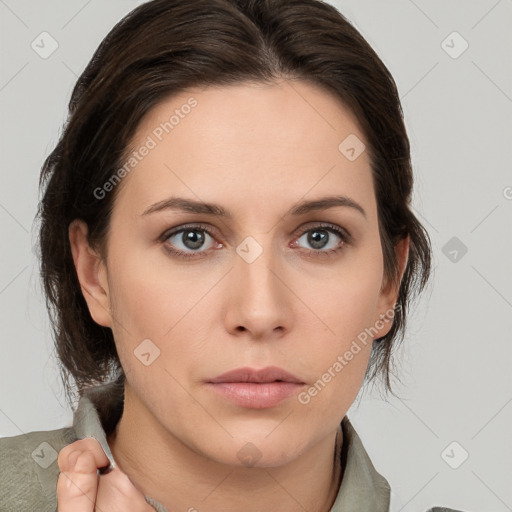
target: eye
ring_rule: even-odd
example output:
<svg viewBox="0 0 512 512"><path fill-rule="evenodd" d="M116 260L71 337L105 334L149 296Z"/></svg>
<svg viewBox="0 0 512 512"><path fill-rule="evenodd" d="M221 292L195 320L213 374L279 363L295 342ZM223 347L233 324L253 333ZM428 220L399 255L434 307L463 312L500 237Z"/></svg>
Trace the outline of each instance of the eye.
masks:
<svg viewBox="0 0 512 512"><path fill-rule="evenodd" d="M185 258L194 257L198 258L207 256L211 248L222 248L222 244L217 242L206 225L184 225L173 231L164 233L161 238L165 250L174 257ZM290 246L297 247L303 244L307 244L313 249L307 249L308 256L317 256L324 257L341 251L345 245L351 243L351 235L344 229L334 224L321 224L303 231L299 236Z"/></svg>
<svg viewBox="0 0 512 512"><path fill-rule="evenodd" d="M325 256L340 251L346 244L350 242L350 235L343 229L338 226L331 224L323 224L307 230L292 244L295 248L302 239L304 244L307 244L314 249L307 251L314 256Z"/></svg>
<svg viewBox="0 0 512 512"><path fill-rule="evenodd" d="M183 226L178 230L166 234L162 237L162 241L167 242L164 246L167 251L174 255L181 257L192 257L203 256L210 249L215 246L222 247L222 244L218 244L206 228L198 225L192 226Z"/></svg>

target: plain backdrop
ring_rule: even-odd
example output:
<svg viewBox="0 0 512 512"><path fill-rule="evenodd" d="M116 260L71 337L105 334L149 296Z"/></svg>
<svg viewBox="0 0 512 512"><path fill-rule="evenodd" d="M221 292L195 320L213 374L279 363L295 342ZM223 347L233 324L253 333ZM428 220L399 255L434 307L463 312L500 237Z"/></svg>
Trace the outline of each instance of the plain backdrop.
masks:
<svg viewBox="0 0 512 512"><path fill-rule="evenodd" d="M378 471L384 475L401 499L403 512L424 511L435 503L468 511L512 511L512 375L512 165L512 0L414 0L347 0L332 3L360 30L393 74L399 88L411 143L416 180L414 207L433 239L435 273L432 285L413 314L401 357L400 375L405 385L395 388L400 397L383 400L377 392L362 394L348 413ZM48 430L71 425L72 415L61 388L44 301L40 290L34 221L38 200L38 180L41 163L57 143L73 84L110 28L140 2L125 0L0 0L1 69L0 74L0 170L0 312L2 329L0 367L0 436L11 436L36 430ZM32 48L44 36L46 52L59 45L49 57Z"/></svg>

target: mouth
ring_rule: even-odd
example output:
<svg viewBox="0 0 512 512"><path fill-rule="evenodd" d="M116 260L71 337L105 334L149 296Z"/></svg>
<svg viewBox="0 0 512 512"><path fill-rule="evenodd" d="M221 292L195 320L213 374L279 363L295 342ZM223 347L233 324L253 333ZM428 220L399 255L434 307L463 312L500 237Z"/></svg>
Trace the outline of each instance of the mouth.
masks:
<svg viewBox="0 0 512 512"><path fill-rule="evenodd" d="M261 369L254 369L246 367L233 370L206 381L208 387L236 405L247 408L260 409L275 407L284 400L295 394L305 383L299 378L281 368L272 366Z"/></svg>

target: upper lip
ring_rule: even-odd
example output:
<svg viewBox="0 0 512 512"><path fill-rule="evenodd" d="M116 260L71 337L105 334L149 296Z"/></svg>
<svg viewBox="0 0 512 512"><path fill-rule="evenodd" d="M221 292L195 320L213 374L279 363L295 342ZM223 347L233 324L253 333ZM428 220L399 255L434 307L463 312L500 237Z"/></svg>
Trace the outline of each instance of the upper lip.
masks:
<svg viewBox="0 0 512 512"><path fill-rule="evenodd" d="M279 367L271 366L260 369L255 369L248 367L239 368L229 371L209 380L210 383L231 383L235 382L254 383L267 383L279 381L302 384L304 383L301 379Z"/></svg>

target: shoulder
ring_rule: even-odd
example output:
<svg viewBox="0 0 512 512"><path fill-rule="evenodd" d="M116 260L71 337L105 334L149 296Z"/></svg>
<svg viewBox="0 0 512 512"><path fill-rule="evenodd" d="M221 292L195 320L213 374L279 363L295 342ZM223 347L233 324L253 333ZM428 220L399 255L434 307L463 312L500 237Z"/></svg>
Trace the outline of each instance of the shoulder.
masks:
<svg viewBox="0 0 512 512"><path fill-rule="evenodd" d="M340 495L349 488L349 493L355 497L360 491L359 486L363 485L365 502L359 501L352 505L358 505L357 509L366 510L386 510L390 512L399 512L406 508L399 496L391 489L387 480L377 472L349 418L345 416L342 420L342 424L346 454L346 473L343 477L340 489ZM446 507L434 506L425 512L462 512L462 511ZM333 507L331 512L348 509L352 507L346 506ZM381 500L377 505L370 499L369 494L373 494L375 498ZM372 493L367 492L372 489Z"/></svg>
<svg viewBox="0 0 512 512"><path fill-rule="evenodd" d="M73 427L68 427L55 430L31 432L12 437L0 438L0 453L1 457L0 472L0 511L5 512L22 512L26 511L53 512L57 511L56 486L60 470L57 463L58 452L65 446L77 440Z"/></svg>

